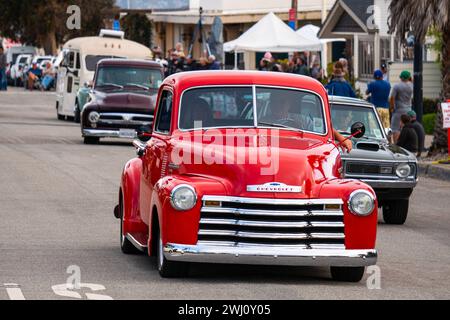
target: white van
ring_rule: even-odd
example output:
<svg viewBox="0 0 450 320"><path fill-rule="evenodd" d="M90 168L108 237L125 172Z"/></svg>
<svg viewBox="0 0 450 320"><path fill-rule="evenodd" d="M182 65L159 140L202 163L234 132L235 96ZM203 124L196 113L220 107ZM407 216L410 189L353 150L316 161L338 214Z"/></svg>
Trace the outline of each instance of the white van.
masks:
<svg viewBox="0 0 450 320"><path fill-rule="evenodd" d="M62 60L58 68L56 90L56 109L58 119L62 120L68 117L73 117L77 92L80 86L93 80L97 63L102 59L107 58L122 58L145 59L152 59L152 53L150 49L138 43L124 39L124 32L101 29L99 37L82 37L73 39L69 41L63 46L62 55Z"/></svg>
<svg viewBox="0 0 450 320"><path fill-rule="evenodd" d="M6 53L7 63L10 64L14 64L16 61L18 56L23 54L25 55L29 55L33 56L37 54L37 50L35 47L31 46L13 46L8 49Z"/></svg>

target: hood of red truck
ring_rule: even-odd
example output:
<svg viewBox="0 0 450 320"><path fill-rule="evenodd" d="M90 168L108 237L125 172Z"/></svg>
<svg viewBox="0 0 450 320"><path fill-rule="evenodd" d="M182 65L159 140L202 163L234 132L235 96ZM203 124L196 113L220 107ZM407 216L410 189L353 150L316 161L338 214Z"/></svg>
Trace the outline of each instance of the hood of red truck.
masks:
<svg viewBox="0 0 450 320"><path fill-rule="evenodd" d="M276 198L311 198L318 197L319 187L326 180L337 176L337 166L340 161L339 152L323 137L279 130L270 130L262 135L259 131L247 136L245 140L233 141L230 134L226 134L218 138L217 134L198 131L193 134L181 134L172 141L174 147L170 161L179 165L179 174L202 175L221 182L230 196Z"/></svg>

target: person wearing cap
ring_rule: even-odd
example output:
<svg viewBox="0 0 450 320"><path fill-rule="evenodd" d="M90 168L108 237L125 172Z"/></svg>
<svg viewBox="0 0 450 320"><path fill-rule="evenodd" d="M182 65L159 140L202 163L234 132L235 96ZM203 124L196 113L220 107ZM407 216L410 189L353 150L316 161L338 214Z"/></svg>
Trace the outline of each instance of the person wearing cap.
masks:
<svg viewBox="0 0 450 320"><path fill-rule="evenodd" d="M392 114L391 121L391 128L393 133L394 143L396 143L399 137L401 128L400 127L400 117L404 114L411 110L413 94L413 86L410 72L405 70L401 72L400 76L401 82L394 85L390 97L390 110Z"/></svg>
<svg viewBox="0 0 450 320"><path fill-rule="evenodd" d="M264 57L260 60L259 69L261 71L270 71L272 67L273 61L273 57L271 53L270 52L266 52L264 55Z"/></svg>
<svg viewBox="0 0 450 320"><path fill-rule="evenodd" d="M410 123L412 128L414 129L418 137L418 146L417 157L420 157L422 151L425 151L424 145L425 141L425 132L424 128L422 124L416 120L416 113L413 109L406 113L410 117L411 121Z"/></svg>
<svg viewBox="0 0 450 320"><path fill-rule="evenodd" d="M357 97L353 89L349 83L344 79L345 73L341 67L341 63L337 62L333 71L333 78L325 87L329 95L341 96L348 97Z"/></svg>
<svg viewBox="0 0 450 320"><path fill-rule="evenodd" d="M366 93L368 96L370 93L370 102L375 106L379 116L382 123L385 128L390 128L389 102L389 96L391 88L389 82L383 80L383 74L381 70L375 70L374 75L374 81L369 84Z"/></svg>

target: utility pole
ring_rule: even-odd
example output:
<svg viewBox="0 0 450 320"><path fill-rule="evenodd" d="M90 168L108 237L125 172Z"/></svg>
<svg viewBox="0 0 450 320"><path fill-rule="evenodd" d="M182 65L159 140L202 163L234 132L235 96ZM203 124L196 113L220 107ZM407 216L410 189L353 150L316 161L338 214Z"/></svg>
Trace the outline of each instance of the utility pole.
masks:
<svg viewBox="0 0 450 320"><path fill-rule="evenodd" d="M414 88L414 93L413 91L414 99L413 108L416 113L416 118L418 122L422 123L423 113L423 44L417 41L417 37L415 37L414 46L414 84L413 82Z"/></svg>
<svg viewBox="0 0 450 320"><path fill-rule="evenodd" d="M298 2L298 0L292 0L291 4L291 8L289 11L289 25L293 30L297 30L298 26L297 20Z"/></svg>

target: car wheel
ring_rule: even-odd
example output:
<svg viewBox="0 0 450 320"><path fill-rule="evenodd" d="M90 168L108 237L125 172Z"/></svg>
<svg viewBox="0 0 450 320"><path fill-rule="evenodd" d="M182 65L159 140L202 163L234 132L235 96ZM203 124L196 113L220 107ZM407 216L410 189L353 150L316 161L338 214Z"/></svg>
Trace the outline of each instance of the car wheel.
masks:
<svg viewBox="0 0 450 320"><path fill-rule="evenodd" d="M141 253L126 237L123 233L123 207L122 202L119 206L120 214L120 243L121 251L125 254L136 254Z"/></svg>
<svg viewBox="0 0 450 320"><path fill-rule="evenodd" d="M407 218L408 211L409 205L409 199L401 199L387 202L383 205L383 218L386 224L395 224L400 225L404 224Z"/></svg>
<svg viewBox="0 0 450 320"><path fill-rule="evenodd" d="M65 116L60 114L59 114L58 110L59 108L59 104L57 101L56 105L56 109L57 117L58 120L65 120Z"/></svg>
<svg viewBox="0 0 450 320"><path fill-rule="evenodd" d="M74 122L76 123L80 123L80 118L81 114L78 103L76 103L75 107L74 118Z"/></svg>
<svg viewBox="0 0 450 320"><path fill-rule="evenodd" d="M359 282L362 278L364 274L365 268L366 267L330 267L331 271L332 279L336 281L349 282Z"/></svg>
<svg viewBox="0 0 450 320"><path fill-rule="evenodd" d="M98 144L100 139L98 138L100 137L84 137L84 144Z"/></svg>
<svg viewBox="0 0 450 320"><path fill-rule="evenodd" d="M188 271L188 264L182 262L170 261L165 258L163 254L163 245L161 237L159 231L155 236L155 240L158 241L156 257L158 271L162 278L169 278L182 277L187 275Z"/></svg>

